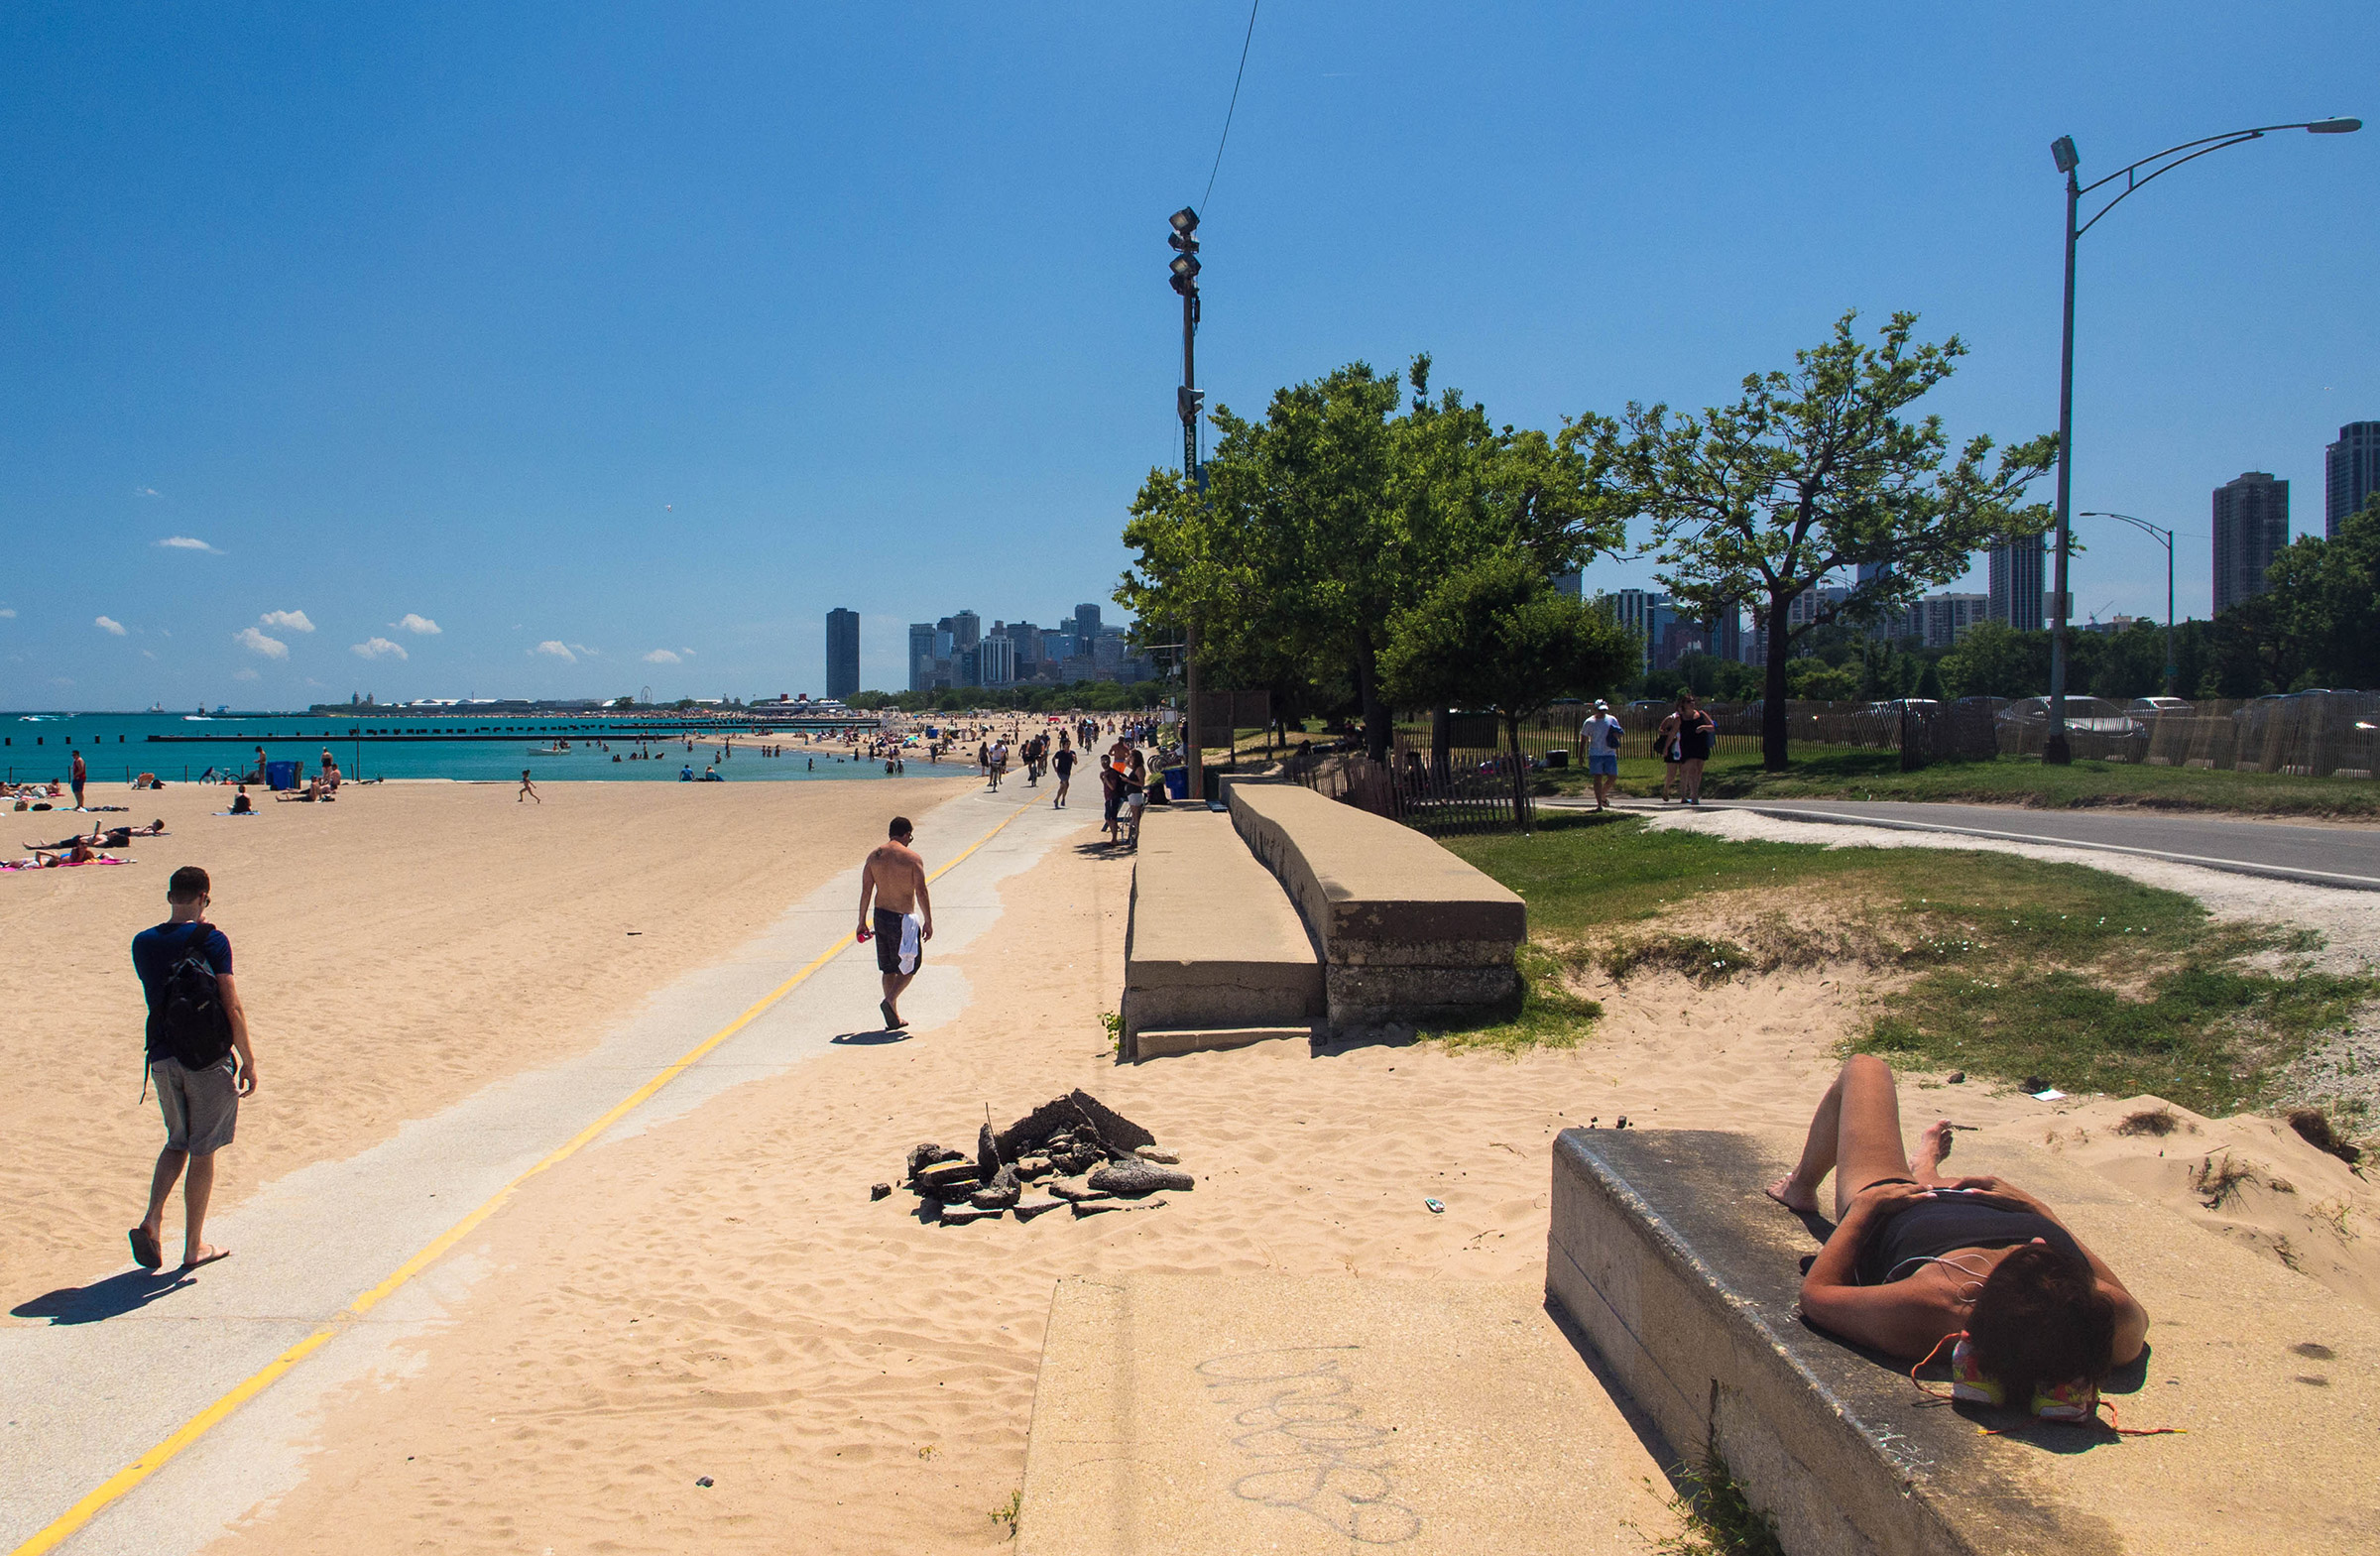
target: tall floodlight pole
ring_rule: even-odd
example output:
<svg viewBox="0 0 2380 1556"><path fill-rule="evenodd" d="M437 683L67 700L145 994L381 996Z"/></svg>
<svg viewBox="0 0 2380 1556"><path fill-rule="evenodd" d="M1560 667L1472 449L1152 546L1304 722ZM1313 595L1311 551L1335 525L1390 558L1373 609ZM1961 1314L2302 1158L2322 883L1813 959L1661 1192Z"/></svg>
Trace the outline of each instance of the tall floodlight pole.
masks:
<svg viewBox="0 0 2380 1556"><path fill-rule="evenodd" d="M1197 255L1200 245L1194 235L1200 222L1196 210L1186 206L1169 216L1169 245L1176 253L1169 265L1171 287L1182 299L1182 383L1177 392L1177 409L1183 429L1185 482L1204 490L1204 474L1197 457L1197 425L1204 398L1195 381L1195 332L1201 309L1196 279L1202 267ZM1189 800L1204 802L1202 729L1199 714L1199 680L1197 651L1197 626L1194 619L1185 621L1183 655L1186 705L1184 725L1185 775Z"/></svg>
<svg viewBox="0 0 2380 1556"><path fill-rule="evenodd" d="M2080 238L2133 191L2164 173L2206 154L2262 137L2276 130L2302 129L2315 134L2352 133L2363 127L2359 118L2334 118L2245 129L2180 144L2121 168L2085 186L2075 176L2081 160L2072 136L2063 136L2051 144L2054 162L2067 182L2064 320L2062 354L2052 640L2048 729L2043 762L2062 765L2072 762L2065 716L2069 572L2073 375L2077 246ZM2120 179L2124 182L2085 220L2079 220L2082 199Z"/></svg>
<svg viewBox="0 0 2380 1556"><path fill-rule="evenodd" d="M2166 627L2164 683L2167 696L2178 696L2178 666L2175 648L2174 531L2154 525L2130 515L2108 512L2086 511L2077 517L2104 517L2126 523L2148 534L2166 549L2168 557L2168 606Z"/></svg>

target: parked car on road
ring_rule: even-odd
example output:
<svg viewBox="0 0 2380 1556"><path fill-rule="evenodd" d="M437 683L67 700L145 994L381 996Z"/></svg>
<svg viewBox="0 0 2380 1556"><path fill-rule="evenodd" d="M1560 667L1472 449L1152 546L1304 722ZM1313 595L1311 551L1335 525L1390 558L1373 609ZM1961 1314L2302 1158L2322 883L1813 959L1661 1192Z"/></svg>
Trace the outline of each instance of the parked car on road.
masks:
<svg viewBox="0 0 2380 1556"><path fill-rule="evenodd" d="M2145 696L2132 699L2126 712L2133 717L2151 717L2168 713L2186 715L2194 711L2191 703L2178 697L2166 696Z"/></svg>
<svg viewBox="0 0 2380 1556"><path fill-rule="evenodd" d="M2092 697L2069 695L2066 699L2065 716L2069 730L2112 736L2125 736L2143 732L2144 727L2109 700ZM2001 722L2047 722L2050 698L2044 695L2011 701L1997 716Z"/></svg>

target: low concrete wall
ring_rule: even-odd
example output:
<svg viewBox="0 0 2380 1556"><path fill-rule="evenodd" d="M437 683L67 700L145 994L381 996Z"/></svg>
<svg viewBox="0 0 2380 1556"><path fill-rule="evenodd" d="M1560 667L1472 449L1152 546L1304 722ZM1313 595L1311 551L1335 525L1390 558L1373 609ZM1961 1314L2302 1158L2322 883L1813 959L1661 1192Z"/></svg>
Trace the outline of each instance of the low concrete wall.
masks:
<svg viewBox="0 0 2380 1556"><path fill-rule="evenodd" d="M2126 1425L2184 1426L2190 1435L2137 1439L1948 1404L1921 1395L1900 1365L1812 1330L1797 1314L1801 1261L1820 1247L1816 1235L1759 1191L1791 1165L1792 1141L1724 1134L1565 1130L1555 1143L1546 1288L1582 1331L1607 1373L1683 1454L1715 1443L1754 1505L1775 1515L1788 1553L2090 1556L2111 1553L2380 1550L2380 1480L2368 1472L2380 1435L2370 1384L2380 1374L2380 1320L2320 1287L2047 1155L1999 1148L1962 1168L1997 1173L2042 1196L2122 1277L2152 1315L2151 1354L2109 1384Z"/></svg>
<svg viewBox="0 0 2380 1556"><path fill-rule="evenodd" d="M1371 1025L1393 1020L1460 1018L1517 1009L1521 990L1513 954L1526 935L1526 905L1519 897L1417 831L1296 785L1240 781L1227 788L1231 819L1251 853L1276 876L1321 948L1329 1017L1335 1026Z"/></svg>
<svg viewBox="0 0 2380 1556"><path fill-rule="evenodd" d="M1250 1041L1304 1028L1325 1014L1323 974L1314 945L1277 881L1253 859L1224 815L1203 808L1171 807L1146 811L1135 861L1123 996L1124 1057L1132 1058ZM1140 1043L1143 1031L1184 1032L1183 1041Z"/></svg>

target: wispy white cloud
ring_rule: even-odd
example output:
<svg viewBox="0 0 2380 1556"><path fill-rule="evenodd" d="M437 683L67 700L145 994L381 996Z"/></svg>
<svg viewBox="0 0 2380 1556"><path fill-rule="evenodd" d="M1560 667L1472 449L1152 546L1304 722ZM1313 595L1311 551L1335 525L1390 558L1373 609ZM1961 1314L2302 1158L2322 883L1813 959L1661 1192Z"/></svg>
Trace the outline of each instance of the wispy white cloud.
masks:
<svg viewBox="0 0 2380 1556"><path fill-rule="evenodd" d="M17 617L18 613L15 608L0 608L0 619L13 619Z"/></svg>
<svg viewBox="0 0 2380 1556"><path fill-rule="evenodd" d="M221 554L218 548L199 539L183 536L173 536L154 542L158 547L193 550Z"/></svg>
<svg viewBox="0 0 2380 1556"><path fill-rule="evenodd" d="M441 629L435 621L415 613L409 612L396 622L390 624L392 628L403 630L417 635L440 635Z"/></svg>
<svg viewBox="0 0 2380 1556"><path fill-rule="evenodd" d="M154 487L137 487L134 495L139 496L155 498L161 495Z"/></svg>
<svg viewBox="0 0 2380 1556"><path fill-rule="evenodd" d="M233 679L243 681L253 681L259 679L259 672L252 667L244 667L234 672Z"/></svg>
<svg viewBox="0 0 2380 1556"><path fill-rule="evenodd" d="M141 651L142 657L153 660L157 658L156 654L152 651L145 649Z"/></svg>
<svg viewBox="0 0 2380 1556"><path fill-rule="evenodd" d="M673 664L681 662L681 657L678 653L665 649L655 649L642 656L644 662L659 664Z"/></svg>
<svg viewBox="0 0 2380 1556"><path fill-rule="evenodd" d="M357 656L369 659L393 657L401 660L410 658L407 650L401 645L384 637L375 636L364 642L351 646L351 652Z"/></svg>
<svg viewBox="0 0 2380 1556"><path fill-rule="evenodd" d="M678 652L682 658L690 658L696 657L695 651L690 648L679 648Z"/></svg>
<svg viewBox="0 0 2380 1556"><path fill-rule="evenodd" d="M600 650L582 644L572 643L567 646L580 655L591 658L600 656Z"/></svg>
<svg viewBox="0 0 2380 1556"><path fill-rule="evenodd" d="M309 634L316 629L302 610L291 611L274 610L265 613L259 618L262 625Z"/></svg>
<svg viewBox="0 0 2380 1556"><path fill-rule="evenodd" d="M94 618L94 625L106 633L120 637L126 635L127 629L120 623L104 614Z"/></svg>
<svg viewBox="0 0 2380 1556"><path fill-rule="evenodd" d="M263 633L257 627L247 627L234 635L234 641L256 654L274 659L286 659L289 653L287 643Z"/></svg>
<svg viewBox="0 0 2380 1556"><path fill-rule="evenodd" d="M528 652L533 656L539 655L554 657L569 662L576 662L576 656L566 644L555 640L545 640Z"/></svg>

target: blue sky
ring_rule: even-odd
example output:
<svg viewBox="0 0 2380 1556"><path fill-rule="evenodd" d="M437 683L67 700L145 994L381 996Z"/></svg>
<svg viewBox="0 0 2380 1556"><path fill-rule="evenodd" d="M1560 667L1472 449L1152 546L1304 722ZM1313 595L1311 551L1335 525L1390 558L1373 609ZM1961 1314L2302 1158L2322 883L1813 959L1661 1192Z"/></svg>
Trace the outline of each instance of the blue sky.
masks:
<svg viewBox="0 0 2380 1556"><path fill-rule="evenodd" d="M1205 186L1248 15L1245 5L909 6L13 8L1 15L0 496L10 563L1 581L0 706L293 705L349 695L739 695L822 688L824 611L859 609L867 683L899 684L903 624L960 610L1045 622L1113 588L1124 508L1148 466L1177 461L1178 311L1164 284L1164 216ZM1500 419L1542 425L1636 399L1700 407L1821 337L1840 310L1913 308L1973 351L1937 403L1956 434L2055 428L2061 193L2046 143L2073 133L2089 176L2198 134L2333 113L2380 117L2380 9L2367 4L1448 6L1270 2L1259 16L1237 120L1206 216L1202 379L1236 409L1352 358L1397 366L1418 349ZM2180 528L2183 610L2206 610L2208 490L2251 467L2291 479L2296 529L2320 533L2321 450L2343 420L2380 418L2380 127L2352 137L2278 136L2198 162L2134 198L2083 241L2075 506L2132 512ZM2080 612L2163 610L2163 554L2129 531L2094 535L2076 576ZM1592 585L1644 582L1642 564L1604 562Z"/></svg>

